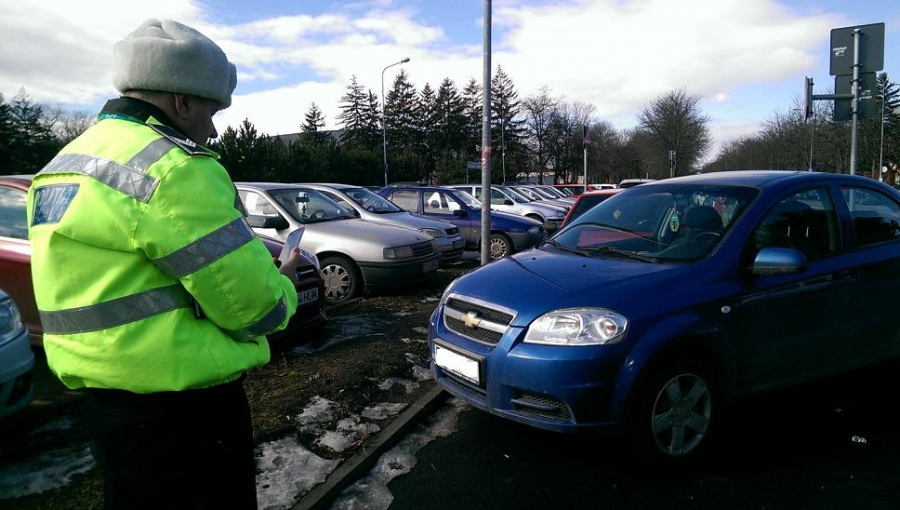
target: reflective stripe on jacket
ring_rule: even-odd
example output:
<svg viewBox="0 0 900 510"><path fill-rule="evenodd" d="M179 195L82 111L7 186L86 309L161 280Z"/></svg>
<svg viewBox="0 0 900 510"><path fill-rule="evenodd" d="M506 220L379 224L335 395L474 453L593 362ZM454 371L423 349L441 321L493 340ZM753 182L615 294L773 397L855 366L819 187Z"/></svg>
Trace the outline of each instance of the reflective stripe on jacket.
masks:
<svg viewBox="0 0 900 510"><path fill-rule="evenodd" d="M248 369L269 361L269 347L263 335L284 328L297 306L297 294L290 280L278 272L265 245L253 235L236 206L236 191L224 168L210 154L161 133L174 132L131 119L104 118L67 146L34 179L28 198L28 219L33 250L32 266L35 294L44 330L44 345L51 370L70 388L89 387L112 388L144 393L211 386L235 379Z"/></svg>

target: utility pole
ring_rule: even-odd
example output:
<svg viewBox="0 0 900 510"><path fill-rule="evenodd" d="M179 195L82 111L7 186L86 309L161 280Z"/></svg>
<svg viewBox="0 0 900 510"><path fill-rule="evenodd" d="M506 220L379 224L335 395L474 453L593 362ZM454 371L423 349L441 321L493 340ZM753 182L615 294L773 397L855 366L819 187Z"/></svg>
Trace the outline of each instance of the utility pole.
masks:
<svg viewBox="0 0 900 510"><path fill-rule="evenodd" d="M490 211L491 189L491 84L491 13L492 9L491 0L484 0L483 65L483 83L482 142L481 153L482 175L481 183L482 189L481 230L481 265L487 264L491 260L490 255L491 220Z"/></svg>

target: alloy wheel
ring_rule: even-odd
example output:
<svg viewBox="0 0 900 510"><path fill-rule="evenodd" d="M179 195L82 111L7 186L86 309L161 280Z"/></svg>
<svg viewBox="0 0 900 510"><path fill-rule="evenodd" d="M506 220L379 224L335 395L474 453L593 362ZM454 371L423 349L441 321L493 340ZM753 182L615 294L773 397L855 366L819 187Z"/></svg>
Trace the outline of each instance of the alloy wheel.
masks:
<svg viewBox="0 0 900 510"><path fill-rule="evenodd" d="M658 448L668 456L677 457L688 454L697 448L708 431L712 409L712 395L705 381L699 376L692 374L679 374L665 383L658 393L652 408L651 421L651 429Z"/></svg>

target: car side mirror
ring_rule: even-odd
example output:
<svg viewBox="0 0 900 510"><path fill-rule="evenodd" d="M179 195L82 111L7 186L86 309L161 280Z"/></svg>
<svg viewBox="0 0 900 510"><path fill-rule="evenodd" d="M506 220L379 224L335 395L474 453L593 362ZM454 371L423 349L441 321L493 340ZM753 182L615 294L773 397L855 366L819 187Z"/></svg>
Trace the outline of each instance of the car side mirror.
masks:
<svg viewBox="0 0 900 510"><path fill-rule="evenodd" d="M286 219L279 215L277 216L269 216L249 215L247 218L248 224L253 228L257 228L281 230L289 228L289 223Z"/></svg>
<svg viewBox="0 0 900 510"><path fill-rule="evenodd" d="M503 203L505 205L510 206L514 205L514 203L513 201L509 199L505 199Z"/></svg>
<svg viewBox="0 0 900 510"><path fill-rule="evenodd" d="M462 218L468 216L468 214L465 210L459 209L457 209L452 211L453 216L457 216Z"/></svg>
<svg viewBox="0 0 900 510"><path fill-rule="evenodd" d="M804 272L807 268L807 260L805 255L800 251L788 248L770 247L765 247L759 251L750 269L752 274L757 276L770 275L775 275L798 274Z"/></svg>

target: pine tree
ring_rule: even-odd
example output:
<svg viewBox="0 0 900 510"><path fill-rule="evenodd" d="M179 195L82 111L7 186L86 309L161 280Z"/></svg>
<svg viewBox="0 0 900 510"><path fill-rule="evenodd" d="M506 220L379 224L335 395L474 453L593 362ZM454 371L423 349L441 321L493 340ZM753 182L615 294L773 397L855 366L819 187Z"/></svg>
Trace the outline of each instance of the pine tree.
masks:
<svg viewBox="0 0 900 510"><path fill-rule="evenodd" d="M381 107L378 96L370 89L365 99L363 111L363 126L365 147L374 151L376 150L380 151L382 144L382 122Z"/></svg>
<svg viewBox="0 0 900 510"><path fill-rule="evenodd" d="M351 82L347 87L347 91L341 99L340 109L341 113L337 118L343 129L341 140L342 144L349 148L362 148L368 145L366 129L366 103L367 97L361 85L357 83L356 75L351 77Z"/></svg>
<svg viewBox="0 0 900 510"><path fill-rule="evenodd" d="M482 104L483 94L483 87L472 77L464 89L463 94L464 113L466 118L466 147L465 152L469 160L480 160L480 148L482 141L482 124L483 108Z"/></svg>
<svg viewBox="0 0 900 510"><path fill-rule="evenodd" d="M458 91L454 82L446 77L441 84L437 94L435 108L438 133L437 144L439 150L444 157L457 157L466 155L467 129L467 122L464 102Z"/></svg>
<svg viewBox="0 0 900 510"><path fill-rule="evenodd" d="M385 110L385 118L389 151L392 147L398 153L408 156L414 154L418 137L417 98L415 86L409 81L405 71L401 70L396 77L392 88L386 97Z"/></svg>
<svg viewBox="0 0 900 510"><path fill-rule="evenodd" d="M302 134L301 139L306 143L314 145L320 145L325 144L330 136L322 131L325 125L325 119L323 114L314 101L304 117L304 121L301 127Z"/></svg>
<svg viewBox="0 0 900 510"><path fill-rule="evenodd" d="M12 168L12 154L13 132L11 108L5 101L4 95L0 92L0 167L5 168Z"/></svg>
<svg viewBox="0 0 900 510"><path fill-rule="evenodd" d="M416 141L417 148L424 160L425 167L430 176L435 165L438 150L437 145L438 131L439 127L437 122L436 105L436 97L434 91L427 82L419 94L416 115L419 120L416 127L420 135ZM433 180L429 178L429 183Z"/></svg>
<svg viewBox="0 0 900 510"><path fill-rule="evenodd" d="M503 166L507 170L503 178L507 179L526 169L525 153L522 145L524 121L520 119L520 104L515 86L511 79L499 65L497 71L491 82L492 144L493 152L499 156L499 165L491 165L503 173Z"/></svg>
<svg viewBox="0 0 900 510"><path fill-rule="evenodd" d="M9 109L11 133L9 147L9 166L7 171L11 173L35 173L50 161L61 147L61 143L53 136L53 120L48 117L46 108L41 104L33 102L23 88L13 99Z"/></svg>

